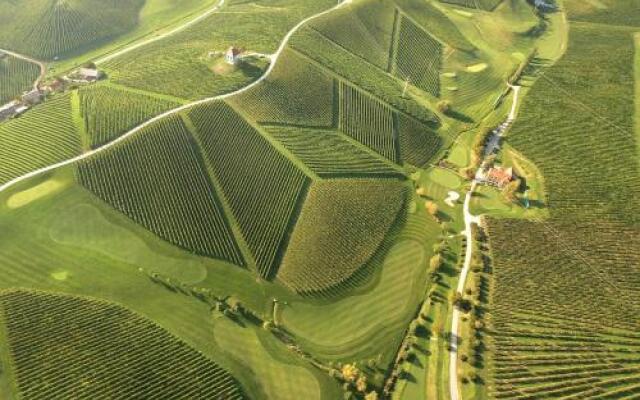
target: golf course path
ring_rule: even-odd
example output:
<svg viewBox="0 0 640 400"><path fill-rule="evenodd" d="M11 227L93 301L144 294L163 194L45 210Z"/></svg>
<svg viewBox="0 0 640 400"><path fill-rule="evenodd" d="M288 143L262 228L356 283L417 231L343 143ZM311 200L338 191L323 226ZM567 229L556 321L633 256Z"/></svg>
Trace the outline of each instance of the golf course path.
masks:
<svg viewBox="0 0 640 400"><path fill-rule="evenodd" d="M8 50L0 48L0 52L7 54L15 58L19 59L38 65L40 69L40 74L36 80L33 85L33 90L38 89L39 84L44 78L46 74L46 66L44 62L40 61L24 55Z"/></svg>
<svg viewBox="0 0 640 400"><path fill-rule="evenodd" d="M240 94L253 88L269 77L273 71L279 58L283 52L291 37L303 26L310 21L332 12L351 2L351 0L345 0L331 8L313 15L301 21L286 34L277 50L272 56L272 61L266 71L260 78L246 86L236 91L192 102L181 106L158 115L141 124L109 143L96 149L89 151L78 156L31 172L16 178L0 186L0 193L21 182L30 178L74 163L90 157L118 144L158 121L196 106L218 100L222 100Z"/></svg>
<svg viewBox="0 0 640 400"><path fill-rule="evenodd" d="M482 165L477 171L469 190L466 194L463 208L465 227L464 234L466 238L466 244L464 264L459 278L456 293L463 295L468 274L470 269L474 246L473 239L473 223L478 225L482 222L480 216L475 216L471 214L470 209L471 198L481 178L482 170ZM460 318L460 310L454 305L452 315L452 320L450 341L449 366L449 376L450 396L451 400L460 400L460 395L458 384L458 375L457 370ZM520 90L520 86L510 86L514 93L512 107L505 123L495 131L495 136L499 138L502 137L507 127L515 121ZM494 142L499 144L499 140Z"/></svg>
<svg viewBox="0 0 640 400"><path fill-rule="evenodd" d="M180 32L193 25L201 21L219 10L224 4L226 0L219 0L213 7L205 11L205 12L167 32L127 46L122 49L95 60L95 64L99 64L107 62L124 54L154 42L168 37Z"/></svg>

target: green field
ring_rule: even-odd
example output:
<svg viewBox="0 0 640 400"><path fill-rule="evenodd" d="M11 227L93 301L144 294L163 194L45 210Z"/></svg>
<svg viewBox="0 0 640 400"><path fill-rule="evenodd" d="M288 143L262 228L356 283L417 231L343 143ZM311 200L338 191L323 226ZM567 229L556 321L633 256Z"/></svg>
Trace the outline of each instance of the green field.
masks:
<svg viewBox="0 0 640 400"><path fill-rule="evenodd" d="M80 132L72 117L71 100L71 95L65 94L56 97L40 105L21 117L1 124L0 129L0 185L4 183L37 169L72 158L80 153L81 143Z"/></svg>
<svg viewBox="0 0 640 400"><path fill-rule="evenodd" d="M25 91L32 90L34 81L39 77L40 70L37 65L10 56L0 57L0 104L4 104L19 96Z"/></svg>
<svg viewBox="0 0 640 400"><path fill-rule="evenodd" d="M136 25L138 13L144 4L144 0L127 1L119 0L102 1L98 0L68 1L61 2L56 0L29 0L21 2L4 1L0 3L0 47L14 50L35 57L48 60L76 55L106 42L133 29ZM25 25L24 21L32 21Z"/></svg>
<svg viewBox="0 0 640 400"><path fill-rule="evenodd" d="M535 163L544 177L550 217L536 222L491 220L489 230L494 257L495 285L492 296L493 337L491 349L492 379L489 391L498 398L520 398L524 396L563 398L634 398L639 392L636 354L640 346L637 292L639 285L637 267L640 263L638 235L640 173L637 167L638 141L634 126L634 69L635 49L632 32L622 28L572 23L567 53L557 64L545 71L524 101L519 119L509 137L510 144ZM627 19L613 15L608 23L625 25ZM616 57L611 57L612 45L616 50ZM571 5L570 15L577 11Z"/></svg>
<svg viewBox="0 0 640 400"><path fill-rule="evenodd" d="M220 367L157 325L121 306L88 298L33 291L2 291L0 295L0 313L19 392L24 399L48 399L59 397L118 399L153 396L159 386L163 387L163 395L173 398L220 397L227 399L242 399L243 395L233 378ZM60 370L68 371L61 375Z"/></svg>
<svg viewBox="0 0 640 400"><path fill-rule="evenodd" d="M638 87L640 66L634 2L565 0L569 19L561 12L537 15L527 0L355 0L307 22L281 42L298 22L337 5L335 1L271 0L227 0L213 13L214 0L107 0L29 0L0 2L0 45L48 61L48 80L92 59L107 75L95 85L71 83L20 117L0 123L0 184L83 154L80 159L19 181L0 192L0 399L226 399L411 400L449 398L450 379L459 379L462 400L555 398L634 399L640 392L638 300L640 173L638 166ZM514 167L527 184L531 210L509 201L498 190L480 185L471 199L471 213L482 214L490 239L474 226L470 273L460 300L455 294L466 251L464 197L469 188L477 136L505 121L516 92L505 84L535 47L539 52L522 76L517 118L496 161ZM0 62L0 92L8 100L31 86L39 71L8 58ZM451 310L470 306L462 313L457 376L449 377ZM242 62L232 67L222 57L230 45L244 49ZM565 24L571 25L567 54L552 66L565 50ZM146 44L113 57L103 57L146 40ZM267 71L271 75L237 94ZM207 17L177 29L205 12Z"/></svg>

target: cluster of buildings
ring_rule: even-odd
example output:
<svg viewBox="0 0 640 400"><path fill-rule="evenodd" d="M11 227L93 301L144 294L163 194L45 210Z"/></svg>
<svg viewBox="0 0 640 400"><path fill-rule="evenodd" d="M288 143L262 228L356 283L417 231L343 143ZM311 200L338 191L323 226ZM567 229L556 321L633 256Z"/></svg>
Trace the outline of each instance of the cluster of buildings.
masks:
<svg viewBox="0 0 640 400"><path fill-rule="evenodd" d="M23 114L33 106L42 102L48 94L57 92L63 90L66 82L81 83L92 83L104 78L104 73L95 68L84 67L76 70L68 76L61 78L57 78L50 82L32 90L24 93L20 98L0 106L0 122L8 119L17 117ZM0 60L4 53L0 52Z"/></svg>

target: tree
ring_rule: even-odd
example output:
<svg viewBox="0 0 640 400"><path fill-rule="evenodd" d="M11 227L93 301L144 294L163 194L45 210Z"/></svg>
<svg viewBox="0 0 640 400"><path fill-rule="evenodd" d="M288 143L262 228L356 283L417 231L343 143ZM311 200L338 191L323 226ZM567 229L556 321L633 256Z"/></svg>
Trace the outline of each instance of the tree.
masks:
<svg viewBox="0 0 640 400"><path fill-rule="evenodd" d="M447 100L442 100L437 103L437 107L438 111L444 114L446 114L450 112L452 108L452 104L451 101Z"/></svg>
<svg viewBox="0 0 640 400"><path fill-rule="evenodd" d="M432 201L428 201L425 203L425 207L428 213L433 216L437 216L439 209L438 205L434 202Z"/></svg>
<svg viewBox="0 0 640 400"><path fill-rule="evenodd" d="M358 378L356 382L356 389L360 392L364 393L366 391L367 387L367 380L365 376L362 376Z"/></svg>
<svg viewBox="0 0 640 400"><path fill-rule="evenodd" d="M442 256L439 254L437 254L432 257L431 258L429 264L430 268L430 272L437 272L440 268L442 265Z"/></svg>
<svg viewBox="0 0 640 400"><path fill-rule="evenodd" d="M521 183L520 180L516 179L509 183L502 189L502 193L506 200L513 202L517 201L517 197L516 195L519 189Z"/></svg>
<svg viewBox="0 0 640 400"><path fill-rule="evenodd" d="M357 379L360 374L359 370L355 364L346 364L342 367L341 371L344 379L349 382L353 382Z"/></svg>
<svg viewBox="0 0 640 400"><path fill-rule="evenodd" d="M377 392L373 391L371 391L365 396L365 400L378 400L378 396Z"/></svg>

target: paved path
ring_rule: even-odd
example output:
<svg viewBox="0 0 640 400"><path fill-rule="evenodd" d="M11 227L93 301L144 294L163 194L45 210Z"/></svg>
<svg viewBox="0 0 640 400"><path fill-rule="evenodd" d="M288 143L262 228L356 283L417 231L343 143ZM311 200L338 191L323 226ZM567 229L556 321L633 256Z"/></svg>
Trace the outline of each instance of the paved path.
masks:
<svg viewBox="0 0 640 400"><path fill-rule="evenodd" d="M124 134L111 142L103 146L85 153L79 156L36 170L14 179L0 186L0 193L21 182L37 175L63 167L92 156L93 155L104 151L129 138L142 130L146 127L162 119L199 105L214 101L228 98L239 94L249 90L264 81L273 71L277 61L283 52L288 42L295 32L308 22L340 8L346 4L351 3L351 0L346 0L329 9L321 12L320 12L305 19L300 22L289 31L283 39L279 47L272 57L272 61L265 73L257 80L237 91L196 101L173 109L154 117Z"/></svg>
<svg viewBox="0 0 640 400"><path fill-rule="evenodd" d="M133 44L115 52L100 58L95 61L95 64L101 64L107 62L124 54L146 45L173 35L180 32L193 25L201 21L219 10L224 4L225 0L219 0L214 6L203 13L179 26L167 32Z"/></svg>
<svg viewBox="0 0 640 400"><path fill-rule="evenodd" d="M476 172L476 176L472 182L470 189L466 194L463 208L465 227L464 233L466 240L465 259L456 290L457 293L463 294L468 274L470 269L473 252L473 224L479 225L481 221L481 217L472 215L470 211L470 203L474 192L481 176L481 168ZM451 400L460 400L460 394L458 386L458 375L457 370L460 318L460 311L453 306L450 345L449 383ZM503 135L507 127L511 125L516 117L517 107L519 96L520 86L511 86L514 92L513 103L506 122L502 124L500 130L495 134L498 138Z"/></svg>
<svg viewBox="0 0 640 400"><path fill-rule="evenodd" d="M0 51L9 55L16 58L38 65L40 69L40 75L36 80L33 85L33 89L38 89L39 84L44 78L46 74L46 66L44 62L40 61L24 55L8 50L4 49L0 49Z"/></svg>

